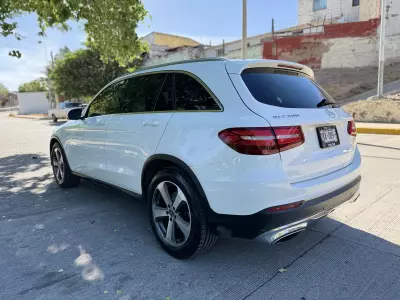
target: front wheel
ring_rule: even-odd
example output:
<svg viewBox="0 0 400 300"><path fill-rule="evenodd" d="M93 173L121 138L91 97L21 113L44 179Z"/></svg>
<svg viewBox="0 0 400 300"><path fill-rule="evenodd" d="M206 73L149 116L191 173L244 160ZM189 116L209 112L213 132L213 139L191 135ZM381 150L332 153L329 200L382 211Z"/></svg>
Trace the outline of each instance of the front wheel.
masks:
<svg viewBox="0 0 400 300"><path fill-rule="evenodd" d="M52 116L52 120L55 124L56 123L58 119L57 118L53 113Z"/></svg>
<svg viewBox="0 0 400 300"><path fill-rule="evenodd" d="M202 199L198 192L184 175L175 170L169 169L158 172L153 179L148 188L147 198L148 202L149 216L152 229L158 241L164 250L174 257L180 259L187 259L199 253L208 251L214 245L217 240L217 236L212 228L211 229L207 223L205 216Z"/></svg>
<svg viewBox="0 0 400 300"><path fill-rule="evenodd" d="M66 157L62 148L59 143L56 142L53 146L51 152L51 163L55 180L58 185L63 188L67 188L77 186L80 182L80 177L73 174L68 164Z"/></svg>

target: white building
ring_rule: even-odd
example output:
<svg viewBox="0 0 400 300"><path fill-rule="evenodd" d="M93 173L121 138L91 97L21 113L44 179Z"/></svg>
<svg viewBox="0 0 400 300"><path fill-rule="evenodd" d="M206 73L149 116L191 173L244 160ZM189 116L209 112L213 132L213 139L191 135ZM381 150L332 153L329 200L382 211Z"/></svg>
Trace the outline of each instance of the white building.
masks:
<svg viewBox="0 0 400 300"><path fill-rule="evenodd" d="M380 18L380 6L381 0L298 0L298 20L299 24L305 24L313 22L319 24L328 24L334 22L351 22L366 21L370 19ZM395 16L400 13L400 0L386 0L389 7L389 13L387 27L388 35L395 33L400 33L400 16Z"/></svg>

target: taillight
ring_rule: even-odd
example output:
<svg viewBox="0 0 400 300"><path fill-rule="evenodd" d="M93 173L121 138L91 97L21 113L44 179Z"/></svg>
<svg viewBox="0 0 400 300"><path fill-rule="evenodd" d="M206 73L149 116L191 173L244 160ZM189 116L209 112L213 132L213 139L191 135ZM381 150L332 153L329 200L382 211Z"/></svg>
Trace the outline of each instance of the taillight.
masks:
<svg viewBox="0 0 400 300"><path fill-rule="evenodd" d="M348 121L348 123L347 130L349 135L356 136L357 134L356 125L354 121L355 120L350 120L352 121Z"/></svg>
<svg viewBox="0 0 400 300"><path fill-rule="evenodd" d="M242 154L255 155L266 155L275 154L298 146L304 143L304 136L300 126L288 126L284 127L270 127L248 128L231 128L221 131L218 135L220 139L232 149Z"/></svg>
<svg viewBox="0 0 400 300"><path fill-rule="evenodd" d="M291 209L300 207L303 203L303 201L299 201L301 202L297 202L283 205L271 207L265 210L268 212L279 212Z"/></svg>

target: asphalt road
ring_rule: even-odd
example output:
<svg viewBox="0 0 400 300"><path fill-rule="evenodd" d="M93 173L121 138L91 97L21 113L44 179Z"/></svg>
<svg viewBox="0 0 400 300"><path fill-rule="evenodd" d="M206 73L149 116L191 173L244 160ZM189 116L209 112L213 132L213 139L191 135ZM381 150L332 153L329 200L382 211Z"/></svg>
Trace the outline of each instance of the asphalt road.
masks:
<svg viewBox="0 0 400 300"><path fill-rule="evenodd" d="M221 239L211 252L186 261L175 260L161 250L150 231L145 206L113 188L85 181L77 188L61 191L53 182L48 159L48 139L54 126L48 121L9 118L5 113L0 115L0 299L172 299L296 299L300 300L325 299L400 299L400 136L387 136L359 135L358 139L363 157L363 176L361 196L356 203L346 204L295 239L275 247L252 241Z"/></svg>

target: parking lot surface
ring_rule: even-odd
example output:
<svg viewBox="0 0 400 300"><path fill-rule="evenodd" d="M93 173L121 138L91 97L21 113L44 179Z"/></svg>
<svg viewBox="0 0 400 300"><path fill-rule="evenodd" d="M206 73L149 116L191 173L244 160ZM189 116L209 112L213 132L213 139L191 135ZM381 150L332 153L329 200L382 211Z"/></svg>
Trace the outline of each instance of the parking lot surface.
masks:
<svg viewBox="0 0 400 300"><path fill-rule="evenodd" d="M362 172L363 178L360 198L354 203L345 204L301 235L285 243L273 247L252 241L220 239L212 251L190 260L180 261L168 256L158 245L150 230L145 205L115 189L86 180L76 189L61 190L54 184L48 157L49 150L48 141L54 126L50 121L10 118L2 112L0 121L0 299L177 299L296 299L300 300L325 299L400 299L400 136L361 135L357 137L362 155Z"/></svg>

